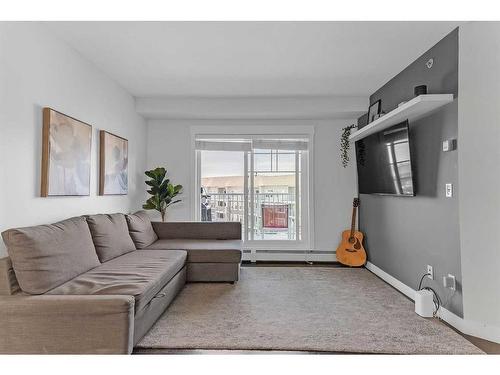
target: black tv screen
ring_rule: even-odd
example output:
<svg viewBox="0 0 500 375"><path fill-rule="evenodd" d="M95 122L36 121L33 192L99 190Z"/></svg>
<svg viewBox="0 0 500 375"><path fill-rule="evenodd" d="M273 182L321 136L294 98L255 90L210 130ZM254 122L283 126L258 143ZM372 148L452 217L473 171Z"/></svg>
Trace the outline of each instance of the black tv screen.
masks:
<svg viewBox="0 0 500 375"><path fill-rule="evenodd" d="M406 121L366 137L356 142L356 152L358 179L358 185L359 193L364 194L399 195L404 196L414 196L414 188L411 159L409 133L408 122Z"/></svg>

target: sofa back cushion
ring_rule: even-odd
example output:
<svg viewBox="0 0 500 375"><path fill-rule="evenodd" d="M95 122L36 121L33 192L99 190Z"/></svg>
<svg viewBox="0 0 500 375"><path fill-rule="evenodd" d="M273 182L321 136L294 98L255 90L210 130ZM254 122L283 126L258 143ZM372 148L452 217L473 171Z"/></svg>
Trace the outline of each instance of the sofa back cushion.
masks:
<svg viewBox="0 0 500 375"><path fill-rule="evenodd" d="M129 234L126 220L124 214L116 213L118 214L100 214L87 216L87 221L95 248L100 261L105 262L134 250L136 250L135 246Z"/></svg>
<svg viewBox="0 0 500 375"><path fill-rule="evenodd" d="M126 215L126 218L130 235L137 249L141 249L145 248L158 240L158 237L155 232L153 228L149 217L146 211L139 211L133 214Z"/></svg>
<svg viewBox="0 0 500 375"><path fill-rule="evenodd" d="M54 224L14 229L3 232L2 236L7 248L20 287L24 292L32 294L42 294L58 286L95 267L100 265L88 226L84 217L74 217Z"/></svg>

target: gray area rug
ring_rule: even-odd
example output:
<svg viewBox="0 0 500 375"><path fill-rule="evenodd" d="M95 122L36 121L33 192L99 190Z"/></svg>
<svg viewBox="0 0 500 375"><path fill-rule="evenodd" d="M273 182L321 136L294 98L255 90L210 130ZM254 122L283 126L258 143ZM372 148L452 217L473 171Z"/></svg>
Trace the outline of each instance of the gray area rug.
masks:
<svg viewBox="0 0 500 375"><path fill-rule="evenodd" d="M424 319L415 314L413 303L394 289L365 269L286 267L243 267L240 281L236 284L188 284L150 331L137 346L137 348L172 349L269 350L409 354L474 354L483 352L451 329L434 319Z"/></svg>

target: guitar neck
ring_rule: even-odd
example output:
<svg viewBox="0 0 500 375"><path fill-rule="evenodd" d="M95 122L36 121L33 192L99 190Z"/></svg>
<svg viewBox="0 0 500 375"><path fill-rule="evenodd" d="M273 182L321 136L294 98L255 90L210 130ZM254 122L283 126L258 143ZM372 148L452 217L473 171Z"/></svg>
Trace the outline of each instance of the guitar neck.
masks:
<svg viewBox="0 0 500 375"><path fill-rule="evenodd" d="M352 217L351 226L350 237L353 237L355 229L356 219L356 217L357 207L354 206L352 210Z"/></svg>

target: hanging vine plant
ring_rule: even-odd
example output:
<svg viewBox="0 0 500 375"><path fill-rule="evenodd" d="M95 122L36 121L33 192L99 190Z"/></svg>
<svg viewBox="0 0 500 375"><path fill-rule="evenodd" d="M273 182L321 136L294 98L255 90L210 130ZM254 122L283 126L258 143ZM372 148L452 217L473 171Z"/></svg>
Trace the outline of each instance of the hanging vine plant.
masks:
<svg viewBox="0 0 500 375"><path fill-rule="evenodd" d="M342 129L343 131L341 137L340 145L341 157L341 161L344 168L346 168L350 159L349 157L349 153L348 152L350 148L349 136L351 135L351 130L356 127L358 126L354 124L351 125L346 127Z"/></svg>

